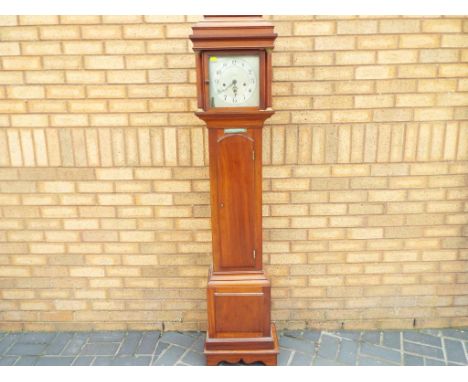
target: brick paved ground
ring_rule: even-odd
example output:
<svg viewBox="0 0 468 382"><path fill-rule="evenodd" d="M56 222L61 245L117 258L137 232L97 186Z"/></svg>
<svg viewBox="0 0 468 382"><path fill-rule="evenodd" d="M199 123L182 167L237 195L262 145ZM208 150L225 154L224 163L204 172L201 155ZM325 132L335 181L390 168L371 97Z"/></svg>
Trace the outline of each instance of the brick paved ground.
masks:
<svg viewBox="0 0 468 382"><path fill-rule="evenodd" d="M70 332L48 333L41 332L11 333L0 333L0 365L199 365L204 365L203 347L204 333L198 332L162 332ZM443 329L445 330L395 331L374 332L344 331L331 332L319 331L286 331L280 333L280 344L281 350L278 360L280 365L468 365L468 330Z"/></svg>

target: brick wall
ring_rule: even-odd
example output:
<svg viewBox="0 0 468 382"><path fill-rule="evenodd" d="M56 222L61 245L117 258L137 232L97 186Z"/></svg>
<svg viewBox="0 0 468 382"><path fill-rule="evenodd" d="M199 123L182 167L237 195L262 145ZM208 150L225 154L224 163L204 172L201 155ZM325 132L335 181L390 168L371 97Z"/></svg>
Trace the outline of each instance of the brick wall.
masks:
<svg viewBox="0 0 468 382"><path fill-rule="evenodd" d="M0 330L161 329L204 329L206 325L205 287L211 256L207 138L205 128L195 116L194 56L187 37L197 17L170 17L27 16L0 18ZM280 328L402 328L464 326L468 324L466 225L466 180L468 152L467 99L467 19L462 17L365 17L287 17L272 17L279 35L274 54L274 106L277 112L264 129L264 262L273 284L273 318Z"/></svg>

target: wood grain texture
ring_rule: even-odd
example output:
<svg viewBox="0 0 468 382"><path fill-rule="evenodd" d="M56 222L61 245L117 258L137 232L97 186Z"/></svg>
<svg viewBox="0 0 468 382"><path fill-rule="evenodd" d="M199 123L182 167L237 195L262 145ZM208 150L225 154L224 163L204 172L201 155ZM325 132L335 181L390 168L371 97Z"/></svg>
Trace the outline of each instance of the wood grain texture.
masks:
<svg viewBox="0 0 468 382"><path fill-rule="evenodd" d="M248 363L259 361L275 366L278 350L278 343L275 330L271 323L270 283L262 270L262 130L265 119L273 115L273 110L264 110L271 105L271 57L265 48L271 48L276 35L271 25L258 18L224 18L219 19L211 18L193 27L194 34L190 36L197 54L197 82L198 104L203 109L195 114L206 122L209 132L210 175L212 222L213 267L210 272L207 291L208 305L208 332L204 348L208 365L215 365L221 361L234 362L244 361ZM259 84L259 107L216 108L211 106L209 100L209 81L208 60L210 54L222 55L227 54L256 54L260 57ZM234 133L228 129L237 129Z"/></svg>

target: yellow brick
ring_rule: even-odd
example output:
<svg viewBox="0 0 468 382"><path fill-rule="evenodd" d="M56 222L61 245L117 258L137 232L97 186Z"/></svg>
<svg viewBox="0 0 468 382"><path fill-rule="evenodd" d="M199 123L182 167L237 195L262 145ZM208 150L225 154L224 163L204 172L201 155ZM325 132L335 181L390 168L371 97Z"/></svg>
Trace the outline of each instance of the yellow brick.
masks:
<svg viewBox="0 0 468 382"><path fill-rule="evenodd" d="M453 116L453 110L450 108L437 108L433 107L428 109L415 109L414 114L414 121L428 121L447 120L451 120Z"/></svg>
<svg viewBox="0 0 468 382"><path fill-rule="evenodd" d="M150 69L161 68L165 66L165 61L164 56L160 55L156 56L157 55L129 55L125 57L126 68L131 69Z"/></svg>
<svg viewBox="0 0 468 382"><path fill-rule="evenodd" d="M26 110L26 105L24 101L0 101L0 113L24 113Z"/></svg>
<svg viewBox="0 0 468 382"><path fill-rule="evenodd" d="M94 25L92 26L85 26L81 27L81 33L83 39L96 39L101 40L114 39L118 39L122 37L122 31L121 26L117 25Z"/></svg>
<svg viewBox="0 0 468 382"><path fill-rule="evenodd" d="M292 118L292 122L295 123L324 123L329 122L330 118L330 113L327 111L298 111L293 114Z"/></svg>
<svg viewBox="0 0 468 382"><path fill-rule="evenodd" d="M64 73L56 71L52 71L46 70L48 71L36 71L26 72L26 82L30 84L34 84L35 83L39 84L52 83L64 83Z"/></svg>
<svg viewBox="0 0 468 382"><path fill-rule="evenodd" d="M3 56L19 55L20 53L20 44L17 42L1 42L0 45L0 55Z"/></svg>
<svg viewBox="0 0 468 382"><path fill-rule="evenodd" d="M147 52L150 53L160 54L167 53L184 53L189 51L186 39L175 40L169 39L162 39L156 40L148 41L146 46L147 48Z"/></svg>
<svg viewBox="0 0 468 382"><path fill-rule="evenodd" d="M353 78L354 72L353 68L349 67L319 67L315 68L314 79L319 80L348 80ZM299 80L306 80L308 79L303 77Z"/></svg>
<svg viewBox="0 0 468 382"><path fill-rule="evenodd" d="M43 115L38 115L30 114L28 115L15 115L11 116L11 125L14 127L46 127L48 124L47 120L47 116Z"/></svg>
<svg viewBox="0 0 468 382"><path fill-rule="evenodd" d="M47 98L56 98L60 99L67 98L84 98L85 94L84 87L82 86L47 86L46 89Z"/></svg>
<svg viewBox="0 0 468 382"><path fill-rule="evenodd" d="M69 15L65 16L60 16L60 20L61 24L96 24L100 23L100 16L82 15Z"/></svg>
<svg viewBox="0 0 468 382"><path fill-rule="evenodd" d="M350 50L354 49L355 45L355 37L347 36L328 36L326 37L319 37L315 38L315 43L314 50Z"/></svg>
<svg viewBox="0 0 468 382"><path fill-rule="evenodd" d="M447 34L442 36L442 38L441 47L445 48L449 47L460 48L466 48L468 43L468 39L467 39L466 35L462 34L456 35L451 35Z"/></svg>
<svg viewBox="0 0 468 382"><path fill-rule="evenodd" d="M435 97L431 94L406 94L402 95L396 95L396 106L399 107L404 106L404 107L427 106L433 106L435 103Z"/></svg>
<svg viewBox="0 0 468 382"><path fill-rule="evenodd" d="M425 32L448 33L456 33L462 31L462 21L457 19L436 19L432 20L422 20L422 31Z"/></svg>
<svg viewBox="0 0 468 382"><path fill-rule="evenodd" d="M92 126L128 126L128 116L125 114L109 113L107 114L101 114L91 115L91 119L90 122ZM114 130L112 134L117 134L121 131ZM123 154L123 152L119 150L119 154ZM121 162L117 164L122 164Z"/></svg>
<svg viewBox="0 0 468 382"><path fill-rule="evenodd" d="M372 34L377 32L378 22L375 20L343 20L337 22L337 34Z"/></svg>
<svg viewBox="0 0 468 382"><path fill-rule="evenodd" d="M371 120L371 114L370 112L366 110L361 111L357 110L348 110L346 111L333 111L332 116L332 121L335 122L339 122L343 123L348 122L366 122Z"/></svg>
<svg viewBox="0 0 468 382"><path fill-rule="evenodd" d="M305 67L303 68L277 68L273 73L273 79L276 81L302 81L311 80L313 77L313 69Z"/></svg>
<svg viewBox="0 0 468 382"><path fill-rule="evenodd" d="M77 56L47 56L42 58L44 69L78 69L82 67L81 63L82 61L81 57Z"/></svg>
<svg viewBox="0 0 468 382"><path fill-rule="evenodd" d="M87 41L71 41L69 42L63 42L63 48L65 54L99 54L103 53L103 45L101 42Z"/></svg>
<svg viewBox="0 0 468 382"><path fill-rule="evenodd" d="M395 77L395 68L391 66L382 66L384 65L373 66L361 66L356 68L356 79L382 79Z"/></svg>
<svg viewBox="0 0 468 382"><path fill-rule="evenodd" d="M59 42L32 42L26 43L26 42L22 44L22 51L24 55L50 55L61 54L61 46Z"/></svg>
<svg viewBox="0 0 468 382"><path fill-rule="evenodd" d="M78 26L48 26L39 28L41 40L73 40L81 38L80 31Z"/></svg>
<svg viewBox="0 0 468 382"><path fill-rule="evenodd" d="M353 104L353 98L350 96L318 96L313 98L314 108L317 109L332 109L351 108Z"/></svg>
<svg viewBox="0 0 468 382"><path fill-rule="evenodd" d="M277 40L275 44L275 50L280 51L278 52L285 51L309 51L313 49L313 39L309 37L284 37Z"/></svg>
<svg viewBox="0 0 468 382"><path fill-rule="evenodd" d="M403 65L398 67L398 76L401 78L419 78L432 77L436 77L437 66L432 65Z"/></svg>
<svg viewBox="0 0 468 382"><path fill-rule="evenodd" d="M16 16L7 16L4 15L0 16L0 26L5 26L18 25L18 17Z"/></svg>
<svg viewBox="0 0 468 382"><path fill-rule="evenodd" d="M394 97L391 95L361 95L354 97L354 103L356 108L370 108L389 107L393 106L394 101Z"/></svg>
<svg viewBox="0 0 468 382"><path fill-rule="evenodd" d="M357 43L358 49L392 49L397 48L398 44L398 36L397 36L378 34L380 35L368 36L358 36Z"/></svg>
<svg viewBox="0 0 468 382"><path fill-rule="evenodd" d="M293 57L292 61L294 65L333 65L333 52L302 52L300 53L293 54ZM282 65L278 62L278 58L274 63L275 67L276 66L290 66L289 54L285 57L289 60L283 60ZM276 56L273 56L274 61Z"/></svg>
<svg viewBox="0 0 468 382"><path fill-rule="evenodd" d="M405 49L403 50L389 50L381 51L377 53L377 62L383 64L411 63L417 62L418 55L418 51L414 50Z"/></svg>
<svg viewBox="0 0 468 382"><path fill-rule="evenodd" d="M146 100L110 100L109 103L109 112L143 112L147 111L147 105Z"/></svg>
<svg viewBox="0 0 468 382"><path fill-rule="evenodd" d="M19 41L38 40L38 33L37 28L33 27L20 27L16 26L14 27L2 27L0 34L0 39L3 41Z"/></svg>
<svg viewBox="0 0 468 382"><path fill-rule="evenodd" d="M375 52L369 51L356 51L352 52L336 52L336 65L351 65L370 64L374 64L376 60Z"/></svg>
<svg viewBox="0 0 468 382"><path fill-rule="evenodd" d="M69 101L68 103L70 111L76 113L88 113L107 112L107 106L106 101L94 100L81 100L79 101Z"/></svg>
<svg viewBox="0 0 468 382"><path fill-rule="evenodd" d="M124 38L129 39L163 38L163 25L152 25L138 24L136 25L124 25L123 30Z"/></svg>
<svg viewBox="0 0 468 382"><path fill-rule="evenodd" d="M456 80L448 79L419 79L418 82L418 91L423 92L455 92L457 84Z"/></svg>
<svg viewBox="0 0 468 382"><path fill-rule="evenodd" d="M293 83L293 94L298 95L308 95L321 94L319 95L328 94L332 94L332 85L330 82L314 81L316 82ZM278 84L288 85L290 84L284 83L275 83ZM289 94L289 89L288 92Z"/></svg>
<svg viewBox="0 0 468 382"><path fill-rule="evenodd" d="M120 85L103 85L101 86L88 86L87 88L88 96L92 98L125 98L125 87Z"/></svg>
<svg viewBox="0 0 468 382"><path fill-rule="evenodd" d="M184 24L167 24L165 30L166 28L166 37L171 38L186 38L186 36L190 35L192 31L190 25Z"/></svg>
<svg viewBox="0 0 468 382"><path fill-rule="evenodd" d="M17 57L11 56L13 57L5 57L2 59L3 65L3 69L8 70L34 70L41 69L40 57Z"/></svg>
<svg viewBox="0 0 468 382"><path fill-rule="evenodd" d="M124 60L123 56L86 56L84 59L86 69L124 69Z"/></svg>
<svg viewBox="0 0 468 382"><path fill-rule="evenodd" d="M442 77L463 77L467 75L468 73L468 65L464 64L447 64L443 65L439 65L439 75Z"/></svg>
<svg viewBox="0 0 468 382"><path fill-rule="evenodd" d="M321 21L315 22L310 21L304 22L297 22L297 21L293 23L294 31L294 35L326 35L334 33L334 23L332 22Z"/></svg>
<svg viewBox="0 0 468 382"><path fill-rule="evenodd" d="M423 63L435 63L442 62L440 63L451 62L458 62L458 51L455 49L421 49L420 54L419 61Z"/></svg>
<svg viewBox="0 0 468 382"><path fill-rule="evenodd" d="M187 76L187 71L182 69L160 69L156 70L149 70L149 82L158 83L175 83L186 82L188 77Z"/></svg>
<svg viewBox="0 0 468 382"><path fill-rule="evenodd" d="M139 70L109 70L107 73L107 79L109 83L124 83L122 84L131 83L146 83L146 75L145 71Z"/></svg>
<svg viewBox="0 0 468 382"><path fill-rule="evenodd" d="M105 53L110 54L140 54L145 53L145 46L143 41L122 41L105 41Z"/></svg>
<svg viewBox="0 0 468 382"><path fill-rule="evenodd" d="M402 19L395 19L385 20L379 20L379 31L382 33L416 33L420 31L420 20Z"/></svg>

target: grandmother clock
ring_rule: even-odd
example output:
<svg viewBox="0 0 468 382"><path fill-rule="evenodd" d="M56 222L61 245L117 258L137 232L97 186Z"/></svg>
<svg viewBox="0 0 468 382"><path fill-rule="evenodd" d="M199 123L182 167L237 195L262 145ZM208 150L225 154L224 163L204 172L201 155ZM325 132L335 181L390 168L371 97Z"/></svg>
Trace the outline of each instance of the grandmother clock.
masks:
<svg viewBox="0 0 468 382"><path fill-rule="evenodd" d="M273 31L273 25L265 21L259 16L207 16L193 27L193 33L190 37L196 56L198 107L197 116L206 122L209 134L210 182L211 193L213 264L210 270L207 290L208 328L205 344L205 353L208 365L215 365L222 361L251 363L259 360L267 365L277 365L278 343L275 327L270 318L270 284L262 268L262 130L265 120L274 113L271 107L271 89L272 75L271 52L276 35Z"/></svg>

